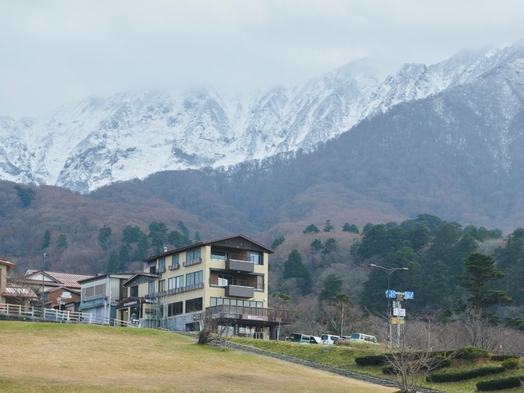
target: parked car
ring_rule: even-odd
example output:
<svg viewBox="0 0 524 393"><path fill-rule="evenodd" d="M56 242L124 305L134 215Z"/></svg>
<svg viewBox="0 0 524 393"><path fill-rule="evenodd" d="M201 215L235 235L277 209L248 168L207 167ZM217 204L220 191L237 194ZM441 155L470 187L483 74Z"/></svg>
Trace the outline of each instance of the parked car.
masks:
<svg viewBox="0 0 524 393"><path fill-rule="evenodd" d="M361 333L352 333L349 339L350 343L367 344L379 344L378 341L375 336L365 334Z"/></svg>
<svg viewBox="0 0 524 393"><path fill-rule="evenodd" d="M290 341L295 343L310 344L320 344L321 342L321 338L316 336L307 335L299 333L293 333L288 337Z"/></svg>
<svg viewBox="0 0 524 393"><path fill-rule="evenodd" d="M322 334L321 339L321 343L325 345L333 345L339 338L340 340L340 336L333 335L325 333L326 334Z"/></svg>

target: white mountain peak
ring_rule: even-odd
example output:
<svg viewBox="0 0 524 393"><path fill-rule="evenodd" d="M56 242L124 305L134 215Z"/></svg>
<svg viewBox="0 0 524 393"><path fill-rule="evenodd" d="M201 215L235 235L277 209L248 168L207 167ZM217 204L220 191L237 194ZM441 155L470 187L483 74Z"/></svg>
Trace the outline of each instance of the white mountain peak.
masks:
<svg viewBox="0 0 524 393"><path fill-rule="evenodd" d="M512 47L496 51L462 52L442 62L428 66L421 64L406 64L395 73L382 80L368 59L349 63L299 86L288 87L280 86L245 97L222 95L211 87L201 87L182 93L156 91L119 93L107 98L89 97L76 104L64 106L46 117L14 119L0 116L0 179L23 183L55 185L82 192L88 192L114 182L146 177L158 171L235 165L246 160L266 158L279 153L303 150L310 151L323 142L338 136L366 118L386 111L396 104L427 97L453 87L476 81L484 74L512 61L515 67L522 67L523 44Z"/></svg>

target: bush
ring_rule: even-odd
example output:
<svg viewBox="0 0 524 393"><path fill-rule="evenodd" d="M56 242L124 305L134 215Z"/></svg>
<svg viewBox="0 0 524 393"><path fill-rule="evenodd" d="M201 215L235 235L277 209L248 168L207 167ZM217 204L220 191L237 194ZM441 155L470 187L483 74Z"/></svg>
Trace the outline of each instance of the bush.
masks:
<svg viewBox="0 0 524 393"><path fill-rule="evenodd" d="M501 366L507 370L517 369L519 366L519 358L511 358L504 360L501 364Z"/></svg>
<svg viewBox="0 0 524 393"><path fill-rule="evenodd" d="M524 375L519 377L511 377L502 379L479 382L476 384L477 390L482 391L490 391L507 389L520 386L524 380Z"/></svg>
<svg viewBox="0 0 524 393"><path fill-rule="evenodd" d="M357 365L362 366L374 366L385 365L387 362L387 356L385 355L370 355L372 356L367 356L355 358L355 361Z"/></svg>
<svg viewBox="0 0 524 393"><path fill-rule="evenodd" d="M484 350L481 350L475 347L467 346L469 347L463 347L456 351L455 357L460 359L473 360L481 358L489 358L489 352Z"/></svg>
<svg viewBox="0 0 524 393"><path fill-rule="evenodd" d="M511 355L507 354L509 355L492 355L491 358L492 361L501 361L501 362L508 359L519 358L519 356L515 355Z"/></svg>
<svg viewBox="0 0 524 393"><path fill-rule="evenodd" d="M426 377L427 382L439 383L450 382L455 382L494 374L501 373L507 370L503 367L499 366L491 366L487 367L484 367L471 370L460 371L456 371L444 373L437 373L431 374Z"/></svg>

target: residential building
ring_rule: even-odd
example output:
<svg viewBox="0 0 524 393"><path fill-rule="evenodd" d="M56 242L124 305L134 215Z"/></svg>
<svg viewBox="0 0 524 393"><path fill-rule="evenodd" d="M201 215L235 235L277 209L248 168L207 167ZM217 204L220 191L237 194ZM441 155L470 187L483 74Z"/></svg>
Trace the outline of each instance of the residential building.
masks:
<svg viewBox="0 0 524 393"><path fill-rule="evenodd" d="M12 280L7 278L8 274L15 266L15 264L6 260L0 259L0 305L5 304L24 306L29 306L31 301L38 299L38 297L34 291L28 286L15 282L14 286Z"/></svg>
<svg viewBox="0 0 524 393"><path fill-rule="evenodd" d="M131 319L123 313L117 317L117 310L116 306L124 299L128 297L128 289L122 285L134 275L130 273L112 273L110 274L99 275L79 280L81 287L81 302L78 310L86 313L90 313L96 317L115 319L120 319L126 321Z"/></svg>
<svg viewBox="0 0 524 393"><path fill-rule="evenodd" d="M292 317L290 313L267 308L268 288L268 257L273 251L269 248L241 234L194 244L155 255L143 260L145 274L137 274L124 284L129 287L138 287L139 297L147 300L140 305L140 325L147 327L161 327L175 331L202 330L205 318L210 319L215 326L232 326L233 334L269 339L276 337L276 328L282 324L292 323Z"/></svg>
<svg viewBox="0 0 524 393"><path fill-rule="evenodd" d="M44 303L46 307L57 308L63 304L70 303L69 307L75 311L80 301L80 292L81 286L79 281L93 277L89 275L74 274L48 271L44 270L34 270L28 269L25 273L23 279L19 281L25 286L29 287L39 294L39 299L37 305L42 305L42 294L44 294ZM76 307L72 306L76 303Z"/></svg>

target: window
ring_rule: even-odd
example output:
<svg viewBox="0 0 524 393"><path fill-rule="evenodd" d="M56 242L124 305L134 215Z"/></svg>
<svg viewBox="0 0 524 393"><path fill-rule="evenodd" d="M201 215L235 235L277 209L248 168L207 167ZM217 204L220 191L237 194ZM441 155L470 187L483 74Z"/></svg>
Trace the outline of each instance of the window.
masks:
<svg viewBox="0 0 524 393"><path fill-rule="evenodd" d="M154 290L155 288L155 283L156 282L152 281L148 283L148 294L152 294L156 291Z"/></svg>
<svg viewBox="0 0 524 393"><path fill-rule="evenodd" d="M181 301L179 302L177 302L168 304L168 317L182 314L183 312L183 302Z"/></svg>
<svg viewBox="0 0 524 393"><path fill-rule="evenodd" d="M176 265L179 264L179 254L175 254L177 255L173 255L172 258L172 265Z"/></svg>
<svg viewBox="0 0 524 393"><path fill-rule="evenodd" d="M192 273L188 273L186 276L186 286L203 283L203 270Z"/></svg>
<svg viewBox="0 0 524 393"><path fill-rule="evenodd" d="M130 296L133 297L138 297L138 286L134 286L130 288Z"/></svg>
<svg viewBox="0 0 524 393"><path fill-rule="evenodd" d="M263 308L263 303L261 302L257 302L246 300L241 300L222 298L211 297L210 300L210 306L229 305L233 306L246 307Z"/></svg>
<svg viewBox="0 0 524 393"><path fill-rule="evenodd" d="M259 265L262 264L262 260L261 255L259 252L255 252L249 251L247 253L248 259L251 263Z"/></svg>
<svg viewBox="0 0 524 393"><path fill-rule="evenodd" d="M214 251L214 249L211 253L211 259L214 260L226 260L226 253L221 251Z"/></svg>
<svg viewBox="0 0 524 393"><path fill-rule="evenodd" d="M174 277L168 279L168 288L169 290L183 287L184 285L183 275L182 275Z"/></svg>
<svg viewBox="0 0 524 393"><path fill-rule="evenodd" d="M165 280L159 280L158 285L158 291L161 292L165 290Z"/></svg>
<svg viewBox="0 0 524 393"><path fill-rule="evenodd" d="M199 247L198 249L187 251L186 256L186 260L189 261L199 259L201 256L201 251Z"/></svg>
<svg viewBox="0 0 524 393"><path fill-rule="evenodd" d="M158 266L160 271L165 268L165 258L160 258L158 261Z"/></svg>
<svg viewBox="0 0 524 393"><path fill-rule="evenodd" d="M149 269L149 273L152 274L156 274L156 266L151 266Z"/></svg>
<svg viewBox="0 0 524 393"><path fill-rule="evenodd" d="M96 298L103 297L105 293L106 288L106 284L104 283L105 284L100 284L93 286L85 288L84 289L84 297L87 298Z"/></svg>
<svg viewBox="0 0 524 393"><path fill-rule="evenodd" d="M256 289L259 290L264 290L264 276L257 276L257 285Z"/></svg>
<svg viewBox="0 0 524 393"><path fill-rule="evenodd" d="M198 298L192 299L186 301L186 313L198 311L201 311L202 309L202 297Z"/></svg>

